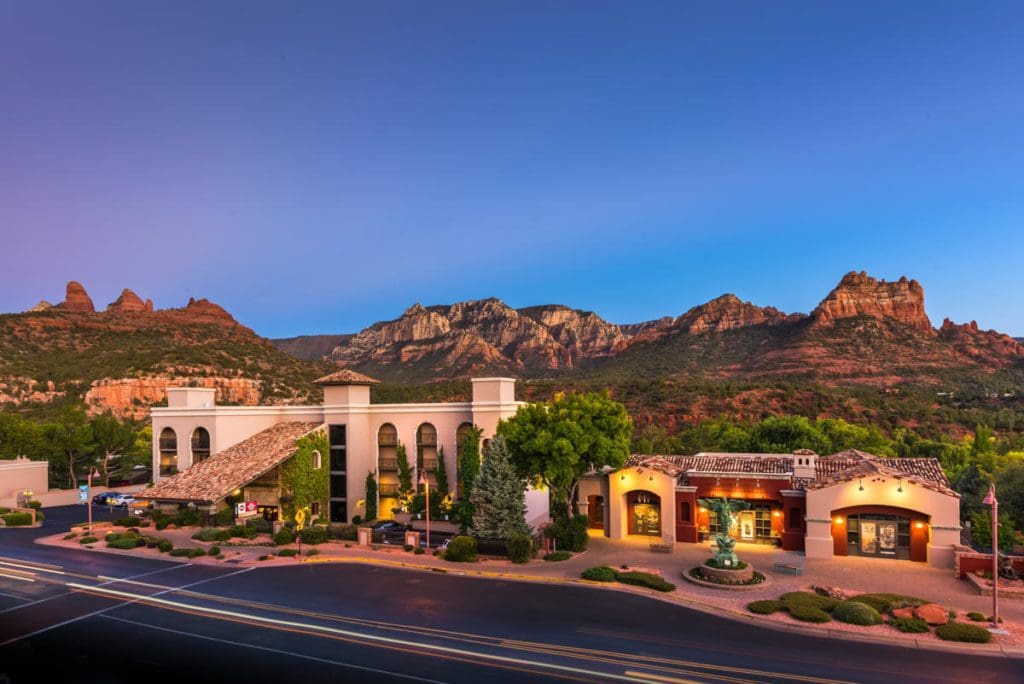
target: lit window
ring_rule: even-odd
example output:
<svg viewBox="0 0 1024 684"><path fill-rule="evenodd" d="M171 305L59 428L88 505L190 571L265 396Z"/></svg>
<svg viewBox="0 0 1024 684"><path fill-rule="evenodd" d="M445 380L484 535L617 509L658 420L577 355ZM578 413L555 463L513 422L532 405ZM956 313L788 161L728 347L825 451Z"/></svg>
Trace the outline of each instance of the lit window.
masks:
<svg viewBox="0 0 1024 684"><path fill-rule="evenodd" d="M312 452L312 464L313 469L320 469L322 465L322 458L320 453L317 449Z"/></svg>

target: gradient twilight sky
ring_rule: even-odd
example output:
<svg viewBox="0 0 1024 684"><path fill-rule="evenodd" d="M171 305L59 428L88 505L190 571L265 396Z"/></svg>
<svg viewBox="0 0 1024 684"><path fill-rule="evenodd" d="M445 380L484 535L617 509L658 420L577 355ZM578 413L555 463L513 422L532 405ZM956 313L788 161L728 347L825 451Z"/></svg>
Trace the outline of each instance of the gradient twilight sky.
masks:
<svg viewBox="0 0 1024 684"><path fill-rule="evenodd" d="M399 314L408 306L496 296L515 306L557 302L594 311L617 323L674 315L724 292L788 311L810 311L848 270L894 279L905 273L923 282L933 324L948 316L1024 336L1020 275L1024 257L1024 3L877 3L407 2L50 2L9 0L0 11L0 311L24 310L42 299L61 301L66 279L80 280L100 308L128 286L160 308L182 305L189 296L210 297L264 336L353 331Z"/></svg>

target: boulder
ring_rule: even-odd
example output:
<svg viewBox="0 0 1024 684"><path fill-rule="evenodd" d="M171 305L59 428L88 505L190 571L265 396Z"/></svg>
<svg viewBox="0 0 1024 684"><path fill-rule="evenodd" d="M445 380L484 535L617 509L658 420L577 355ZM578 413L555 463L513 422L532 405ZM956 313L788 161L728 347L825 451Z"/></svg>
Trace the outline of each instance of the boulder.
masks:
<svg viewBox="0 0 1024 684"><path fill-rule="evenodd" d="M940 625L948 623L948 612L943 606L936 604L925 604L916 608L914 612L915 616L923 620L930 625Z"/></svg>
<svg viewBox="0 0 1024 684"><path fill-rule="evenodd" d="M904 607L902 608L894 609L892 612L892 616L895 618L911 618L915 617L915 607Z"/></svg>

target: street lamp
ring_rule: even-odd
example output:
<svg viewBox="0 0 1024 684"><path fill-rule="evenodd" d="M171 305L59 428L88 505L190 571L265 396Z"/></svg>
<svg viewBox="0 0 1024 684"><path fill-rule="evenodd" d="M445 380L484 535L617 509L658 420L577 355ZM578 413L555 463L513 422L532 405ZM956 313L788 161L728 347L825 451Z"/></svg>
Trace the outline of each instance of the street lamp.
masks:
<svg viewBox="0 0 1024 684"><path fill-rule="evenodd" d="M995 492L994 484L991 484L987 495L983 501L984 504L991 507L992 529L992 578L993 586L992 590L993 608L993 613L990 631L999 631L998 597L998 581L999 577L998 556L999 551L998 542L998 503Z"/></svg>
<svg viewBox="0 0 1024 684"><path fill-rule="evenodd" d="M96 466L92 466L87 476L87 496L88 518L88 533L91 537L93 531L92 514L91 483L93 475L99 476L100 472Z"/></svg>
<svg viewBox="0 0 1024 684"><path fill-rule="evenodd" d="M423 488L424 486L426 510L426 545L428 552L430 548L430 512L429 489L429 482L425 476L421 471L418 482Z"/></svg>

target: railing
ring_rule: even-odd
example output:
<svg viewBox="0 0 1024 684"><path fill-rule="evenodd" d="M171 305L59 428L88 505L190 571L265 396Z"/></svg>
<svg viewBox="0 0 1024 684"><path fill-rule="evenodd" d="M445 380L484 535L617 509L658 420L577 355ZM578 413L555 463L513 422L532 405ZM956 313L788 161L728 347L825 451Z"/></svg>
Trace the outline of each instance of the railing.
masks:
<svg viewBox="0 0 1024 684"><path fill-rule="evenodd" d="M398 485L394 484L379 484L379 497L394 497L398 495Z"/></svg>
<svg viewBox="0 0 1024 684"><path fill-rule="evenodd" d="M379 470L383 472L398 472L398 459L380 459L378 466Z"/></svg>
<svg viewBox="0 0 1024 684"><path fill-rule="evenodd" d="M432 472L438 469L438 459L430 459L424 458L422 464L421 469L422 469L428 472Z"/></svg>
<svg viewBox="0 0 1024 684"><path fill-rule="evenodd" d="M397 435L386 434L382 434L378 436L378 446L391 447L396 447L398 443Z"/></svg>
<svg viewBox="0 0 1024 684"><path fill-rule="evenodd" d="M437 435L423 435L417 443L417 446L422 447L437 447Z"/></svg>

